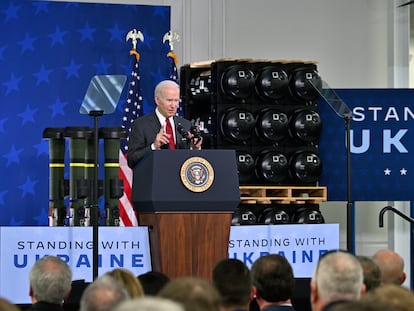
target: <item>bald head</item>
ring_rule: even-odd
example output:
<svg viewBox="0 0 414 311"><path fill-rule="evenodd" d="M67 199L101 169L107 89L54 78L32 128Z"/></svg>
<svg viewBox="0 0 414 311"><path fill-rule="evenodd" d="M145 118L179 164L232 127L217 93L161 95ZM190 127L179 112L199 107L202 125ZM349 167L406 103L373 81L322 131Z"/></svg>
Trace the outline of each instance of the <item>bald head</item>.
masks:
<svg viewBox="0 0 414 311"><path fill-rule="evenodd" d="M373 259L377 264L380 268L382 277L381 276L381 280L382 284L394 284L399 285L403 284L406 278L406 275L404 271L404 259L400 255L395 252L387 249L383 249L378 251L373 255Z"/></svg>

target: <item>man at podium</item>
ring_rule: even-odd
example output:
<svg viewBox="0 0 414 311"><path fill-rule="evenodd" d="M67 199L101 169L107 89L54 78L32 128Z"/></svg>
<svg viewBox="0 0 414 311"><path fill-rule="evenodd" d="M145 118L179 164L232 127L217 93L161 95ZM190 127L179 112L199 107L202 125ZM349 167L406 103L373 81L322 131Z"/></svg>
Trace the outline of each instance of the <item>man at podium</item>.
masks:
<svg viewBox="0 0 414 311"><path fill-rule="evenodd" d="M155 88L154 95L154 99L157 106L155 111L136 119L132 124L129 138L128 149L128 166L134 168L141 159L150 152L161 149L201 149L202 137L194 134L190 132L191 122L176 115L180 99L180 92L179 85L175 82L171 80L163 80Z"/></svg>
<svg viewBox="0 0 414 311"><path fill-rule="evenodd" d="M155 111L136 119L132 125L129 144L128 165L133 169L132 198L140 225L150 228L149 232L152 270L164 273L171 279L181 276L198 276L209 279L213 265L220 260L228 256L229 239L232 214L240 200L235 150L188 150L201 148L202 139L193 128L190 121L175 116L180 98L178 85L172 81L163 81L155 87L155 101L157 105ZM165 144L170 149L181 149L176 151L160 150ZM168 130L167 117L173 130L169 135Z"/></svg>

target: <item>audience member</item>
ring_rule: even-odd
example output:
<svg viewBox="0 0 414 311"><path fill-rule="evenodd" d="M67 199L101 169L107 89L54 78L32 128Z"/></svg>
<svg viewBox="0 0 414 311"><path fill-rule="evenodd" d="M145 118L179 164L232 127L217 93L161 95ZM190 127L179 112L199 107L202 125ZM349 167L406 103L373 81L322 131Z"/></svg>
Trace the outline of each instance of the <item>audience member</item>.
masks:
<svg viewBox="0 0 414 311"><path fill-rule="evenodd" d="M20 310L17 306L13 304L8 300L4 298L0 297L0 311L20 311Z"/></svg>
<svg viewBox="0 0 414 311"><path fill-rule="evenodd" d="M371 302L360 300L357 300L353 301L348 301L332 306L331 311L397 311L388 304L380 302Z"/></svg>
<svg viewBox="0 0 414 311"><path fill-rule="evenodd" d="M117 281L113 278L108 275L103 275L90 284L85 290L82 295L80 302L80 311L108 311L110 310L122 302L130 298L128 293L122 285Z"/></svg>
<svg viewBox="0 0 414 311"><path fill-rule="evenodd" d="M144 291L142 286L140 282L136 277L130 270L123 268L116 268L118 269L113 269L113 270L106 273L106 274L110 276L119 282L126 290L131 298L136 298L144 296Z"/></svg>
<svg viewBox="0 0 414 311"><path fill-rule="evenodd" d="M181 303L184 307L185 311L220 311L220 295L213 285L206 280L196 277L182 277L171 280L159 293L159 296L168 299Z"/></svg>
<svg viewBox="0 0 414 311"><path fill-rule="evenodd" d="M379 267L372 258L365 256L356 256L359 261L362 267L363 271L363 281L365 285L366 289L366 293L367 292L381 285L381 272Z"/></svg>
<svg viewBox="0 0 414 311"><path fill-rule="evenodd" d="M154 271L150 271L150 272L145 273L138 276L138 278L143 288L145 296L146 295L156 296L159 292L170 280L168 276L161 272Z"/></svg>
<svg viewBox="0 0 414 311"><path fill-rule="evenodd" d="M71 284L71 291L69 296L65 300L64 306L63 306L65 311L78 311L80 306L79 304L81 296L82 296L83 292L90 283L85 281L84 279L80 279L76 280L73 280Z"/></svg>
<svg viewBox="0 0 414 311"><path fill-rule="evenodd" d="M185 311L182 305L178 303L171 300L153 296L151 297L142 297L129 300L122 303L113 309L113 311Z"/></svg>
<svg viewBox="0 0 414 311"><path fill-rule="evenodd" d="M365 292L365 286L363 283L363 273L362 268L358 260L353 254L343 251L331 251L321 256L315 269L311 282L311 305L313 311L330 310L333 305L346 301L353 300L359 300Z"/></svg>
<svg viewBox="0 0 414 311"><path fill-rule="evenodd" d="M64 301L69 295L71 290L72 272L69 266L61 258L54 256L44 256L35 262L30 271L29 276L30 287L29 292L31 297L32 305L27 309L33 311L42 310L55 311L63 310L62 306Z"/></svg>
<svg viewBox="0 0 414 311"><path fill-rule="evenodd" d="M242 261L235 259L224 259L216 264L213 270L212 277L213 285L219 292L221 299L221 311L244 310L248 310L253 296L252 287L252 281L250 271L246 265Z"/></svg>
<svg viewBox="0 0 414 311"><path fill-rule="evenodd" d="M295 284L293 271L292 267L286 258L277 254L273 254L260 257L254 262L251 269L253 288L253 293L257 303L261 311L265 310L268 311L294 310L291 300Z"/></svg>
<svg viewBox="0 0 414 311"><path fill-rule="evenodd" d="M406 279L406 275L404 271L404 259L400 255L395 252L391 250L386 249L382 249L373 254L373 259L377 264L380 268L381 272L381 278L382 284L391 284L402 285Z"/></svg>
<svg viewBox="0 0 414 311"><path fill-rule="evenodd" d="M395 311L412 311L414 308L414 293L408 289L404 287L394 284L386 284L371 291L364 296L363 300L369 301L373 303L387 303L392 306Z"/></svg>

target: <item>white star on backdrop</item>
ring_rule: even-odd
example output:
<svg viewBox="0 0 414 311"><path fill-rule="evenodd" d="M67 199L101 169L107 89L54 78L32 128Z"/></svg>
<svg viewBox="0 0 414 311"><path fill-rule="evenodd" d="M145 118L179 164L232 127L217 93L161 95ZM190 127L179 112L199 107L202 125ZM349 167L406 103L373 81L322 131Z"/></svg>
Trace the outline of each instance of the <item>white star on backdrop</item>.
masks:
<svg viewBox="0 0 414 311"><path fill-rule="evenodd" d="M407 175L407 171L408 172L405 168L401 168L403 169L400 169L400 175L403 175L401 176L405 175L404 176Z"/></svg>

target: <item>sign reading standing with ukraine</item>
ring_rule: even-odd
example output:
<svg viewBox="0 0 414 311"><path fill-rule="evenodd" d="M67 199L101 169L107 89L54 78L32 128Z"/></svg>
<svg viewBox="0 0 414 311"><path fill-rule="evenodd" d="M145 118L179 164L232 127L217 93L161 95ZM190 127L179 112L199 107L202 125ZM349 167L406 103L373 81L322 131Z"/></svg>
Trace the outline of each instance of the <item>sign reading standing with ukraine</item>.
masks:
<svg viewBox="0 0 414 311"><path fill-rule="evenodd" d="M337 91L337 93L353 112L353 118L351 122L351 165L352 199L356 201L413 201L412 184L414 173L414 163L412 159L414 148L414 91L409 89L346 89ZM335 201L346 200L347 187L346 172L346 135L344 121L340 119L326 103L321 101L319 107L323 123L323 128L321 136L319 150L322 159L323 169L321 184L327 186L328 192L328 200Z"/></svg>

